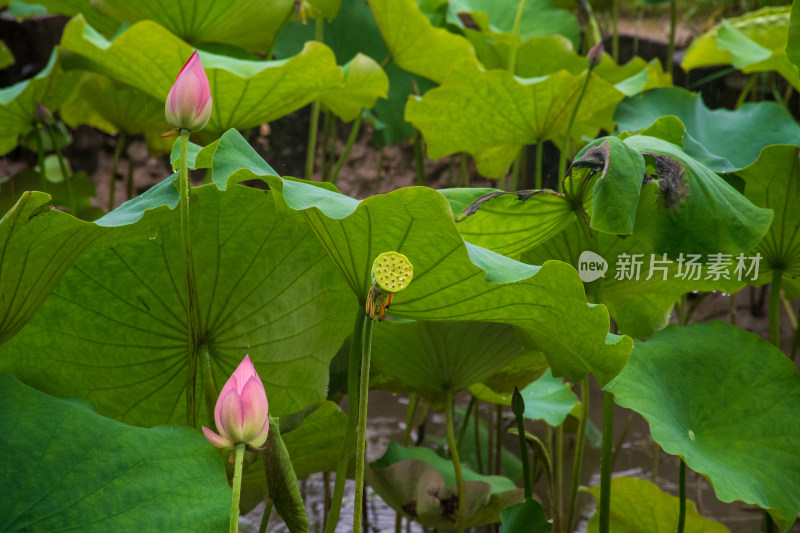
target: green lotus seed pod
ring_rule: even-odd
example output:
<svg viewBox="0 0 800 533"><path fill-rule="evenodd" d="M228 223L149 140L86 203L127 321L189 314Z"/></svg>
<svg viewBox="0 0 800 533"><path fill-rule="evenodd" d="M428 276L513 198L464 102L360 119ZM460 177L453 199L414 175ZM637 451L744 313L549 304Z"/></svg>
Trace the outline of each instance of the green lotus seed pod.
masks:
<svg viewBox="0 0 800 533"><path fill-rule="evenodd" d="M392 293L400 292L408 286L412 279L413 275L413 266L405 255L395 252L386 252L379 255L373 263L371 275L373 284L377 286L381 291Z"/></svg>

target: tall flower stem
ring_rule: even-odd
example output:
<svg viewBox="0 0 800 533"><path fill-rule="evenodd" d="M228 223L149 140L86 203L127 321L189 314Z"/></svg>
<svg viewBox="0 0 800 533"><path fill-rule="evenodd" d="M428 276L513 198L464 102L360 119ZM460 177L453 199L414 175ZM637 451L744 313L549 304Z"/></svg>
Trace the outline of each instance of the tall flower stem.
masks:
<svg viewBox="0 0 800 533"><path fill-rule="evenodd" d="M677 19L676 0L670 0L670 26L669 41L667 53L668 55L666 65L666 71L671 77L673 72L673 58L675 51L675 36Z"/></svg>
<svg viewBox="0 0 800 533"><path fill-rule="evenodd" d="M191 247L190 222L190 189L188 175L188 146L190 131L182 128L179 135L180 152L179 187L179 201L181 236L183 251L186 282L186 314L188 334L188 355L186 397L187 423L190 427L196 427L196 383L198 342L197 321L195 310L197 296Z"/></svg>
<svg viewBox="0 0 800 533"><path fill-rule="evenodd" d="M581 416L576 437L576 447L574 459L569 501L568 508L568 515L566 525L566 531L572 531L573 524L576 510L578 488L580 481L580 477L583 459L586 429L589 413L589 387L588 376L580 381L581 397Z"/></svg>
<svg viewBox="0 0 800 533"><path fill-rule="evenodd" d="M556 492L555 496L556 506L556 512L554 521L557 525L557 531L561 533L568 533L565 528L563 507L564 493L563 487L564 469L564 427L563 423L557 427L556 432L555 461L556 461L555 472L556 481L555 479Z"/></svg>
<svg viewBox="0 0 800 533"><path fill-rule="evenodd" d="M684 533L686 513L686 483L685 479L686 475L686 465L682 458L680 461L679 476L679 513L677 529L676 528L677 533Z"/></svg>
<svg viewBox="0 0 800 533"><path fill-rule="evenodd" d="M230 533L238 533L239 505L241 491L241 487L243 464L243 459L245 447L245 443L236 443L234 451L235 458L234 461L234 476L232 482L232 494L230 514L230 525L229 529Z"/></svg>
<svg viewBox="0 0 800 533"><path fill-rule="evenodd" d="M114 209L115 199L116 179L117 175L118 167L122 152L126 142L126 137L124 133L120 132L115 149L111 172L109 178L109 191L108 210L109 212Z"/></svg>
<svg viewBox="0 0 800 533"><path fill-rule="evenodd" d="M574 107L569 118L565 133L563 149L560 154L559 161L559 170L558 179L560 184L564 176L566 168L566 160L571 148L571 130L581 102L590 81L593 68L593 65L590 63L587 73L582 85Z"/></svg>
<svg viewBox="0 0 800 533"><path fill-rule="evenodd" d="M336 183L339 173L351 150L358 135L362 119L362 115L360 112L353 123L343 151L339 157L332 172L331 173L329 181L334 184Z"/></svg>
<svg viewBox="0 0 800 533"><path fill-rule="evenodd" d="M364 483L365 458L366 450L366 428L368 404L369 378L371 355L373 323L373 319L367 319L364 324L362 343L361 374L359 380L358 411L358 418L355 466L355 494L354 509L353 532L360 533L361 525Z"/></svg>
<svg viewBox="0 0 800 533"><path fill-rule="evenodd" d="M619 0L612 0L612 57L615 63L619 63L619 36L618 31L619 7Z"/></svg>
<svg viewBox="0 0 800 533"><path fill-rule="evenodd" d="M448 444L453 465L456 481L457 498L456 502L456 526L458 533L463 533L465 529L465 523L464 506L465 502L464 491L464 482L455 434L454 427L453 402L453 393L449 388L445 394L445 400L446 420Z"/></svg>
<svg viewBox="0 0 800 533"><path fill-rule="evenodd" d="M602 440L601 471L601 476L600 481L601 491L599 507L599 533L609 533L610 523L610 506L611 492L610 487L612 463L613 432L614 412L614 400L613 393L603 391L603 417Z"/></svg>
<svg viewBox="0 0 800 533"><path fill-rule="evenodd" d="M46 129L50 138L56 153L60 168L67 191L70 205L70 213L77 218L77 206L72 186L71 177L68 173L65 160L61 151L61 149L52 128L46 124L44 129Z"/></svg>
<svg viewBox="0 0 800 533"><path fill-rule="evenodd" d="M365 303L361 300L358 304L358 314L351 337L350 352L349 356L347 385L348 389L348 418L341 456L337 465L334 489L331 502L331 506L325 527L325 533L333 533L339 518L344 490L357 422L358 404L358 382L359 368L362 357L362 341L364 328L369 319L365 311Z"/></svg>
<svg viewBox="0 0 800 533"><path fill-rule="evenodd" d="M47 187L45 166L44 161L44 146L40 126L37 124L34 130L37 147L37 160L39 168L40 186L42 192L46 192Z"/></svg>
<svg viewBox="0 0 800 533"><path fill-rule="evenodd" d="M512 32L513 36L509 54L508 69L514 75L516 64L516 55L518 46L519 32L519 28L526 1L527 0L520 0L518 6L513 25Z"/></svg>
<svg viewBox="0 0 800 533"><path fill-rule="evenodd" d="M536 145L535 189L538 190L542 190L543 186L543 150L544 142L543 140L539 140Z"/></svg>
<svg viewBox="0 0 800 533"><path fill-rule="evenodd" d="M532 495L531 471L529 465L525 430L523 417L525 408L523 399L516 386L512 398L512 411L515 417L517 427L520 446L520 455L522 463L524 491L524 495L525 499L530 499Z"/></svg>
<svg viewBox="0 0 800 533"><path fill-rule="evenodd" d="M320 107L320 100L316 99L312 104L307 147L305 171L305 180L311 180L314 169L314 163L316 152L316 148ZM324 39L324 18L320 17L315 19L315 40L322 43Z"/></svg>

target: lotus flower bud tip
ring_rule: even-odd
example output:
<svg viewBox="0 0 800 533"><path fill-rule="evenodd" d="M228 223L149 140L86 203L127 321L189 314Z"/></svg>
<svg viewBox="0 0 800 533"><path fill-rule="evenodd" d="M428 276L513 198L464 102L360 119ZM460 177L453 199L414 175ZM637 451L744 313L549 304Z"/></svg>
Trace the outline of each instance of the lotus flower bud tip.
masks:
<svg viewBox="0 0 800 533"><path fill-rule="evenodd" d="M195 51L180 71L168 95L165 107L165 115L169 124L175 127L195 131L201 130L207 123L211 115L212 103L208 79L202 65L197 51Z"/></svg>
<svg viewBox="0 0 800 533"><path fill-rule="evenodd" d="M202 428L203 433L212 445L221 449L231 449L238 443L244 443L253 447L261 447L266 441L269 429L268 402L263 384L247 354L220 392L215 408L215 422L219 434L205 427Z"/></svg>

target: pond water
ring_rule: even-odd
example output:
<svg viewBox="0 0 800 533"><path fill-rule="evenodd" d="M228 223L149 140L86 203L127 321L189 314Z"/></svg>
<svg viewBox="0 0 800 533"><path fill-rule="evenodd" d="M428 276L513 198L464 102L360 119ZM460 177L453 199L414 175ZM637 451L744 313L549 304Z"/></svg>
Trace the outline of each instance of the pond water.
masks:
<svg viewBox="0 0 800 533"><path fill-rule="evenodd" d="M662 490L677 496L679 462L677 457L666 455L651 439L646 420L629 410L617 407L615 418L615 443L626 433L614 465L614 476L630 476L655 481ZM762 513L758 508L738 502L723 503L716 499L712 488L705 478L687 469L687 497L697 504L702 515L726 525L732 533L753 533L761 530ZM407 396L398 396L374 390L369 396L368 459L372 462L382 455L391 440L402 443L408 402ZM301 482L312 532L323 532L324 480L322 473L316 474ZM368 489L367 513L370 530L376 532L394 531L396 513L382 501L380 497ZM581 483L585 486L599 486L600 464L600 450L587 445ZM354 483L348 479L339 523L336 532L352 532L353 495ZM575 532L585 532L589 518L595 513L596 503L589 494L580 494L578 502L578 522ZM444 415L431 411L426 422L426 438L444 437ZM244 533L256 533L263 513L263 504L241 519L240 530ZM593 382L590 404L590 417L599 428L602 418L602 393ZM572 455L574 448L574 433L566 433L564 441L567 448L565 455L564 489L568 492L571 476ZM275 533L288 531L274 511L267 531ZM543 477L535 486L535 493L541 496L545 509L549 509ZM544 439L544 425L529 422L526 427ZM518 441L510 436L505 439L506 450L518 451ZM409 529L404 520L403 531L420 532L426 531L414 522ZM800 533L800 524L794 524L789 533ZM456 400L465 407L468 399L465 395ZM512 423L511 413L508 409L506 422ZM488 527L479 531L492 531ZM416 438L416 430L411 434Z"/></svg>

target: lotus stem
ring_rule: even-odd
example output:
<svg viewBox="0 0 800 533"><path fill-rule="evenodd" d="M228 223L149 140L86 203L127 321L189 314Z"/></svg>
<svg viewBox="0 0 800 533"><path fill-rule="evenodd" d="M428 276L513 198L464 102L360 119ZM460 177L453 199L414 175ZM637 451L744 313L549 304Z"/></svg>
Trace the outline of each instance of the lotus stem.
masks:
<svg viewBox="0 0 800 533"><path fill-rule="evenodd" d="M207 412L209 420L213 420L216 403L216 398L218 397L218 393L211 365L210 353L207 345L205 344L199 347L198 354L202 363L201 372L202 370L203 389Z"/></svg>
<svg viewBox="0 0 800 533"><path fill-rule="evenodd" d="M46 192L47 187L46 178L46 173L44 161L44 150L43 141L39 125L37 124L34 130L37 147L37 158L39 169L40 187L42 192Z"/></svg>
<svg viewBox="0 0 800 533"><path fill-rule="evenodd" d="M109 189L108 212L112 211L114 208L115 200L116 178L119 162L126 140L125 133L120 132L116 143L111 172L109 178Z"/></svg>
<svg viewBox="0 0 800 533"><path fill-rule="evenodd" d="M599 533L609 533L610 521L610 507L611 491L610 487L612 466L611 461L612 456L613 434L614 412L614 400L613 393L603 391L603 417L602 440L601 471L601 491L599 507Z"/></svg>
<svg viewBox="0 0 800 533"><path fill-rule="evenodd" d="M681 457L679 471L679 513L677 529L677 533L684 533L686 513L686 464Z"/></svg>
<svg viewBox="0 0 800 533"><path fill-rule="evenodd" d="M677 20L676 0L670 0L670 26L669 41L667 53L668 57L667 58L666 71L671 77L673 73L673 58L675 51L675 35Z"/></svg>
<svg viewBox="0 0 800 533"><path fill-rule="evenodd" d="M189 220L190 214L190 186L188 176L188 146L190 131L186 129L181 129L179 134L180 152L179 187L179 203L181 236L184 260L186 284L186 314L189 345L186 395L187 425L195 428L197 424L195 405L196 395L197 352L198 346L197 318L195 311L197 296L194 273L194 269L191 245L190 224Z"/></svg>
<svg viewBox="0 0 800 533"><path fill-rule="evenodd" d="M572 531L577 502L577 496L583 459L586 428L589 415L589 386L588 376L580 381L581 397L581 416L576 437L576 447L574 459L567 519L566 525L567 531Z"/></svg>
<svg viewBox="0 0 800 533"><path fill-rule="evenodd" d="M305 171L305 179L310 181L313 175L317 138L320 107L320 100L316 99L312 104L307 147ZM315 19L315 40L322 43L324 39L324 18L320 17Z"/></svg>
<svg viewBox="0 0 800 533"><path fill-rule="evenodd" d="M514 161L511 174L509 191L514 192L518 190L520 169L524 148L522 145Z"/></svg>
<svg viewBox="0 0 800 533"><path fill-rule="evenodd" d="M360 111L353 123L344 149L337 162L331 174L329 181L334 184L335 184L338 178L338 175L352 148L359 132L362 119L362 114Z"/></svg>
<svg viewBox="0 0 800 533"><path fill-rule="evenodd" d="M414 152L415 162L416 184L418 186L424 186L424 156L422 144L422 136L421 132L417 131L414 137Z"/></svg>
<svg viewBox="0 0 800 533"><path fill-rule="evenodd" d="M47 131L52 143L58 159L59 165L67 191L70 207L70 213L77 218L77 206L72 186L71 177L68 173L65 161L59 144L51 127L47 125L44 126Z"/></svg>
<svg viewBox="0 0 800 533"><path fill-rule="evenodd" d="M773 270L772 280L770 288L769 307L769 322L770 342L780 350L780 293L782 281L782 270Z"/></svg>
<svg viewBox="0 0 800 533"><path fill-rule="evenodd" d="M563 499L564 493L563 485L564 455L564 426L563 423L556 428L555 467L555 480L556 492L555 496L556 506L555 522L557 523L559 532L566 533L564 525Z"/></svg>
<svg viewBox="0 0 800 533"><path fill-rule="evenodd" d="M525 410L524 401L516 386L512 398L512 410L516 421L520 446L520 455L522 463L524 491L524 496L526 500L532 498L532 490L531 473L529 465L523 415Z"/></svg>
<svg viewBox="0 0 800 533"><path fill-rule="evenodd" d="M274 502L273 498L268 496L266 499L264 513L263 511L261 522L259 528L259 533L266 533L269 522L270 517Z"/></svg>
<svg viewBox="0 0 800 533"><path fill-rule="evenodd" d="M539 140L536 145L536 156L535 179L535 190L543 190L543 150L544 142L541 140Z"/></svg>
<svg viewBox="0 0 800 533"><path fill-rule="evenodd" d="M476 403L476 397L473 395L471 395L470 399L459 433L457 440L457 446L459 450L461 446L467 430L472 412Z"/></svg>
<svg viewBox="0 0 800 533"><path fill-rule="evenodd" d="M475 411L474 428L474 436L478 473L483 474L484 473L481 442L480 437L480 425L479 416L480 412L479 405L479 401L476 396L474 411Z"/></svg>
<svg viewBox="0 0 800 533"><path fill-rule="evenodd" d="M362 358L362 344L363 332L369 319L366 314L364 301L358 303L358 313L352 333L348 366L348 413L347 426L344 438L342 453L338 461L331 506L325 526L325 533L334 533L339 518L346 480L356 427L359 406L358 395L358 377L359 369Z"/></svg>
<svg viewBox="0 0 800 533"><path fill-rule="evenodd" d="M572 111L566 128L563 149L560 154L559 161L559 174L558 179L560 184L564 176L566 169L566 159L571 149L571 130L581 102L589 83L594 66L590 60L586 76L584 80L574 107Z"/></svg>
<svg viewBox="0 0 800 533"><path fill-rule="evenodd" d="M414 422L416 418L417 408L419 404L417 395L410 393L409 396L409 402L406 415L403 443L404 448L410 446L412 429ZM396 512L395 527L395 533L401 533L402 529L402 515L400 511Z"/></svg>
<svg viewBox="0 0 800 533"><path fill-rule="evenodd" d="M520 0L515 16L512 31L512 38L509 56L508 69L511 73L513 75L515 71L516 61L516 55L518 46L519 32L519 28L525 5L526 0Z"/></svg>
<svg viewBox="0 0 800 533"><path fill-rule="evenodd" d="M613 0L612 3L612 57L615 63L619 63L619 42L618 23L620 6L619 5L619 0Z"/></svg>
<svg viewBox="0 0 800 533"><path fill-rule="evenodd" d="M357 440L356 442L355 487L353 533L361 533L361 524L363 500L366 445L366 429L368 402L369 380L372 340L373 320L369 318L365 321L362 342L361 373L359 380L358 411L358 423L356 431Z"/></svg>
<svg viewBox="0 0 800 533"><path fill-rule="evenodd" d="M230 533L237 533L238 529L239 513L239 504L241 492L241 487L243 463L243 459L245 447L245 443L236 443L234 450L234 476L232 482L232 495L230 515Z"/></svg>
<svg viewBox="0 0 800 533"><path fill-rule="evenodd" d="M448 444L455 474L457 495L456 512L456 526L458 533L464 533L465 527L464 504L466 500L464 494L464 483L458 451L457 443L455 438L453 408L453 395L452 391L448 389L445 394L445 400L446 420Z"/></svg>

